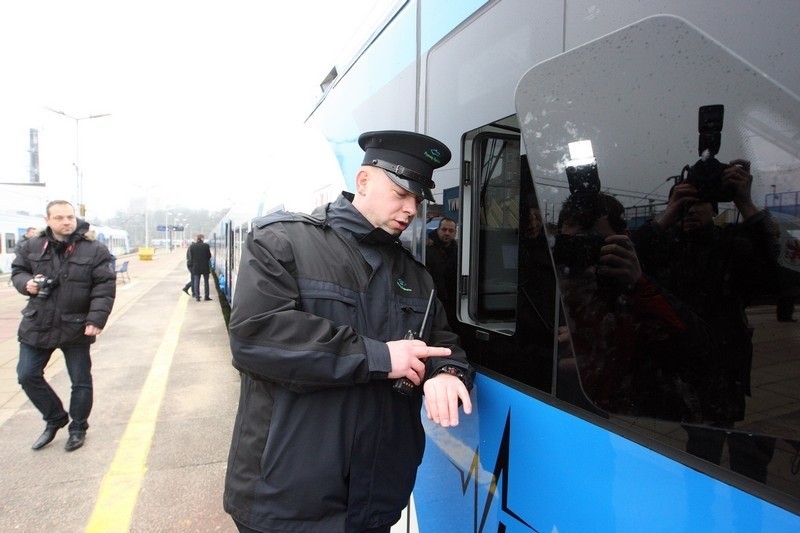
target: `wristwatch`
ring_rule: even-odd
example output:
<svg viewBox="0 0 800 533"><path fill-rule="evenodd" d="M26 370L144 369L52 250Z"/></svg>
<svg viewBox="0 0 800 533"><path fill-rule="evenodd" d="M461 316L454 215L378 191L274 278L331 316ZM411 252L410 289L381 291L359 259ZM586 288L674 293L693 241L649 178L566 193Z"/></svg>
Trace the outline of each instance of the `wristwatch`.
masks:
<svg viewBox="0 0 800 533"><path fill-rule="evenodd" d="M472 384L471 382L470 375L461 368L457 366L453 365L445 365L435 371L433 377L442 373L446 373L454 376L460 379L464 383L468 390L470 389Z"/></svg>

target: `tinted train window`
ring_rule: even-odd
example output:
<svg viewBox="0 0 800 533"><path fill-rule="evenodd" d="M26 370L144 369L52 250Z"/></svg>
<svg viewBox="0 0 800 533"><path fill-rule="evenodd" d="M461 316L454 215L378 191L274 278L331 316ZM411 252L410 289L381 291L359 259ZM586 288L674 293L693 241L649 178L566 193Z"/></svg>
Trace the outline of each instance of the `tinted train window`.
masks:
<svg viewBox="0 0 800 533"><path fill-rule="evenodd" d="M558 394L625 429L672 446L671 455L717 474L717 466L730 469L751 487L753 479L797 498L800 494L796 464L800 448L800 374L797 324L780 320L776 307L785 291L796 294L800 283L798 196L800 181L800 101L720 45L679 19L654 17L559 56L527 72L517 87L517 112L526 118L521 130L541 205L556 206L550 241L567 329L558 364ZM591 146L591 152L573 153L580 145Z"/></svg>
<svg viewBox="0 0 800 533"><path fill-rule="evenodd" d="M475 316L480 320L506 321L513 322L516 311L516 294L518 279L518 248L520 181L520 142L518 137L483 135L476 139L472 149L476 151L477 172L480 194L479 198L480 214L478 227L479 243L477 294L474 309Z"/></svg>

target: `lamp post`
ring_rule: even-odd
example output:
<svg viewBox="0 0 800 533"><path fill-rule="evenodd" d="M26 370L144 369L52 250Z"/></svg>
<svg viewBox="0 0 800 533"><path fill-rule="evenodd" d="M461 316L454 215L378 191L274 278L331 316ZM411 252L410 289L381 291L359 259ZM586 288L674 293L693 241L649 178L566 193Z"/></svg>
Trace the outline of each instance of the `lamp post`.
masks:
<svg viewBox="0 0 800 533"><path fill-rule="evenodd" d="M149 220L149 202L150 190L155 189L162 185L141 185L133 184L133 186L144 191L144 200L145 204L144 207L145 215L144 213L145 221L145 247L150 247Z"/></svg>
<svg viewBox="0 0 800 533"><path fill-rule="evenodd" d="M182 239L179 241L177 231L183 231L184 219L183 213L177 213L173 221L173 238L175 242L175 248L179 248L183 244ZM182 237L182 232L180 236Z"/></svg>
<svg viewBox="0 0 800 533"><path fill-rule="evenodd" d="M44 108L50 111L74 120L75 124L75 162L73 163L76 173L76 202L78 206L80 217L85 217L85 207L83 203L83 191L82 172L80 166L79 157L80 153L79 146L79 127L80 121L110 116L110 113L97 114L80 117L76 117L68 114L63 111L44 106Z"/></svg>
<svg viewBox="0 0 800 533"><path fill-rule="evenodd" d="M170 233L169 217L173 215L171 212L165 212L165 239L167 247L170 252L172 251L171 239L170 237L171 231Z"/></svg>

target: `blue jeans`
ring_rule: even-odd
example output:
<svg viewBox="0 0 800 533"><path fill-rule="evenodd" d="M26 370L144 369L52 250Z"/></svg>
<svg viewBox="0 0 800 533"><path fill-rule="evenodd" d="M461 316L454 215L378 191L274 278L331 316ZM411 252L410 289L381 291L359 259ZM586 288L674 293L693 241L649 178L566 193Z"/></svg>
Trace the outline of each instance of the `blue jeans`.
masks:
<svg viewBox="0 0 800 533"><path fill-rule="evenodd" d="M44 379L44 370L50 359L54 349L38 348L21 343L17 371L19 383L35 407L41 412L48 427L62 427L68 419L72 419L69 425L69 433L84 432L88 429L88 418L92 408L93 398L93 386L91 372L90 345L61 348L66 366L72 384L69 413L64 410L62 402L56 393Z"/></svg>
<svg viewBox="0 0 800 533"><path fill-rule="evenodd" d="M202 275L204 282L204 295L207 300L209 297L209 276L208 272L203 274L192 274L194 296L199 299L200 297L200 279Z"/></svg>

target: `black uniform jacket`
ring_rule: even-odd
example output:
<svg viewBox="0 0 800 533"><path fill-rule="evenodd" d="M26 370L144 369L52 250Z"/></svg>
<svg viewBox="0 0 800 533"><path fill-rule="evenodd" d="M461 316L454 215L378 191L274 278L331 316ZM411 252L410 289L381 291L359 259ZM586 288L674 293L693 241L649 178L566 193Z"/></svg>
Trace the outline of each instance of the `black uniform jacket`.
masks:
<svg viewBox="0 0 800 533"><path fill-rule="evenodd" d="M394 391L387 376L392 367L386 341L402 339L409 330L418 332L433 284L429 275L396 238L372 226L351 204L349 194L309 215L279 213L257 221L243 251L230 322L230 335L234 366L242 371L241 396L229 458L223 506L235 519L259 531L357 531L395 522L408 501L426 442L420 418L421 394L418 389L409 397ZM456 335L449 330L441 304L437 304L431 332L423 337L430 345L452 347L452 357L431 359L426 377L448 362L469 370Z"/></svg>
<svg viewBox="0 0 800 533"><path fill-rule="evenodd" d="M12 266L12 280L17 291L27 296L26 283L37 274L56 281L50 288L50 295L46 298L31 296L23 312L18 335L19 342L39 348L51 348L92 344L97 337L84 335L85 325L93 325L102 329L106 324L114 303L116 287L116 277L110 252L103 244L85 237L90 225L84 221L79 221L76 231L64 242L55 241L49 228L40 234L25 241L18 248Z"/></svg>

